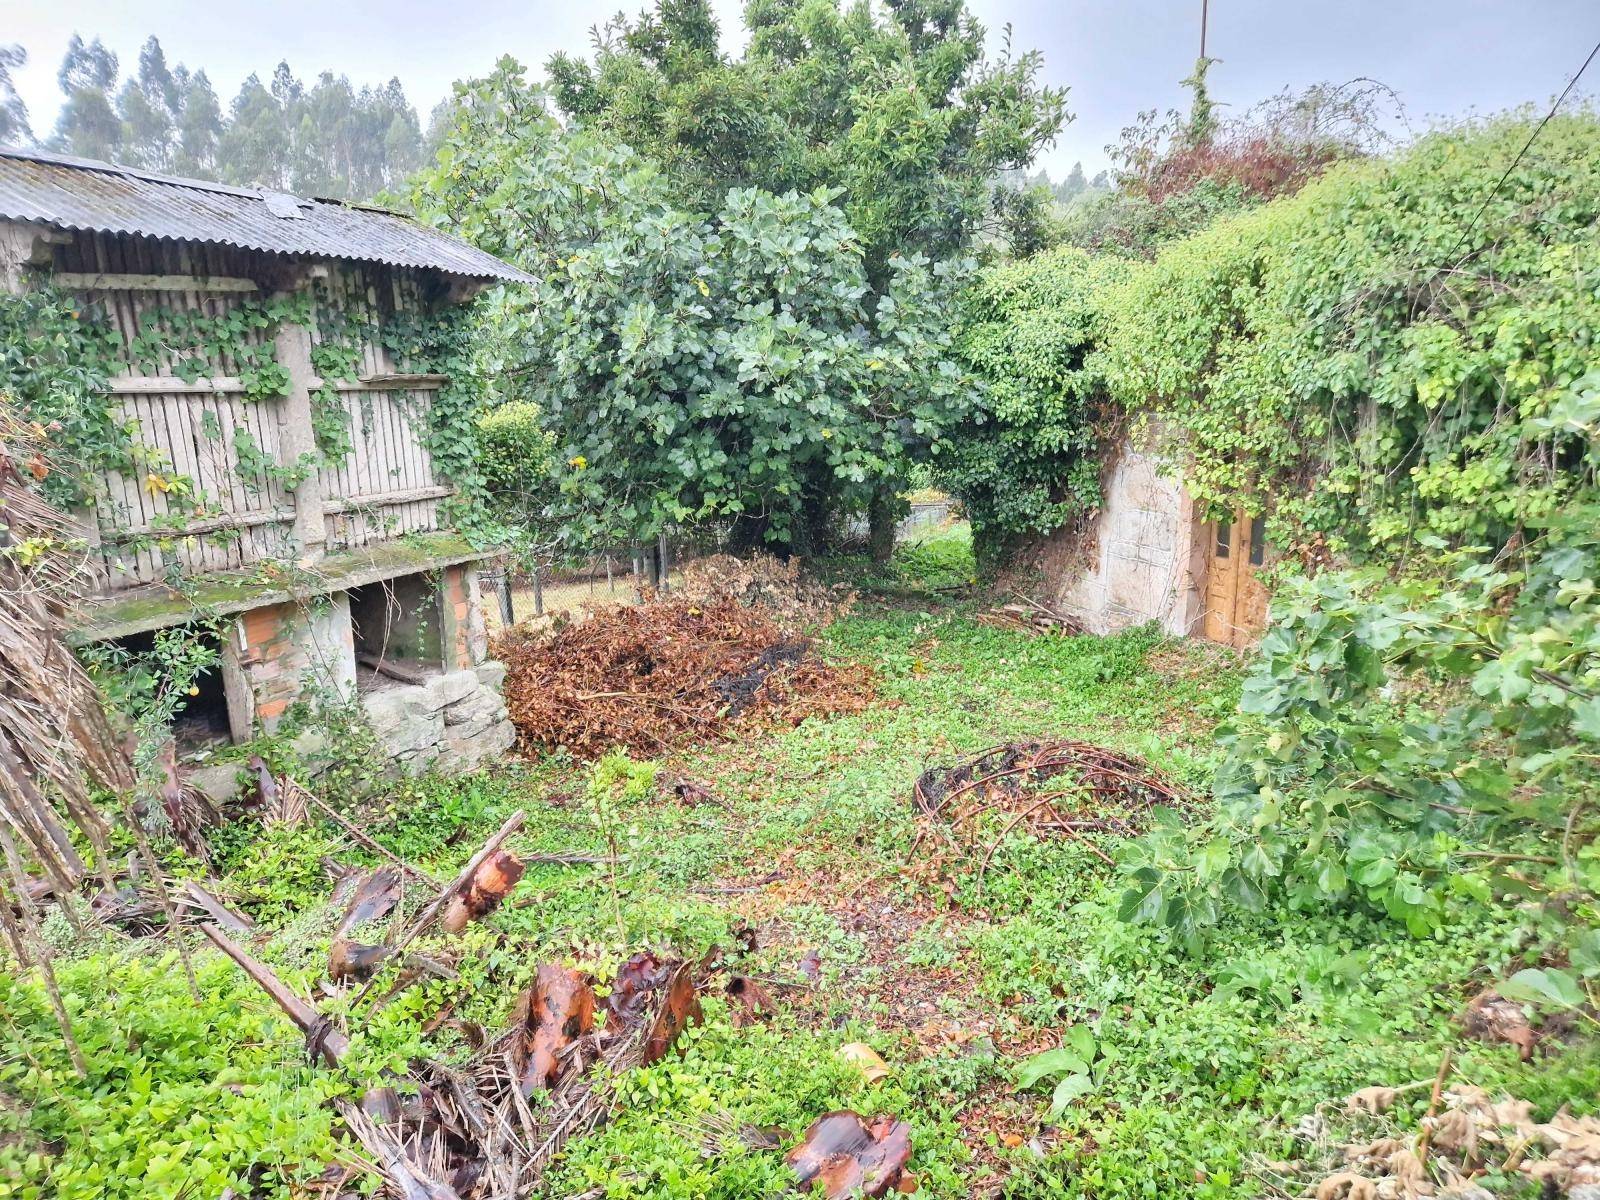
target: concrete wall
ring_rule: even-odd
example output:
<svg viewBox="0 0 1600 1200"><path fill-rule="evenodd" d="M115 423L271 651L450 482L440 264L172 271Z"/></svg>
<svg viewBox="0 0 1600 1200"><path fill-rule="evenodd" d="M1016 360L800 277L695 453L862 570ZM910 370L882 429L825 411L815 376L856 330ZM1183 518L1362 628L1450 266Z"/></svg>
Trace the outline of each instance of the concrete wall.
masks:
<svg viewBox="0 0 1600 1200"><path fill-rule="evenodd" d="M1150 621L1157 621L1167 633L1183 636L1194 631L1203 610L1204 549L1198 544L1192 504L1180 484L1159 474L1155 457L1127 445L1102 478L1103 507L1091 526L1080 538L1061 577L1056 603L1095 633L1106 633Z"/></svg>

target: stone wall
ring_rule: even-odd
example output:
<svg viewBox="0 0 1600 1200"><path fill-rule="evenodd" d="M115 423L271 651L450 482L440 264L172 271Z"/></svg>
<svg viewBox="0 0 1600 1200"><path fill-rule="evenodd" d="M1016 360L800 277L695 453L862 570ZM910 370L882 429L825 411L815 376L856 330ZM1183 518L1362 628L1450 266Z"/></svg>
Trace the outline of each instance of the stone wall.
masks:
<svg viewBox="0 0 1600 1200"><path fill-rule="evenodd" d="M407 773L418 774L431 767L446 774L465 772L511 749L516 733L509 719L501 690L505 672L504 664L490 661L468 669L447 672L421 685L395 685L364 694L361 702L368 721L387 755Z"/></svg>
<svg viewBox="0 0 1600 1200"><path fill-rule="evenodd" d="M1201 616L1204 565L1197 539L1192 503L1179 483L1158 473L1155 457L1127 445L1102 477L1103 507L1087 531L1079 537L1068 568L1061 573L1056 603L1095 633L1107 633L1154 620L1169 634L1182 636L1192 632Z"/></svg>

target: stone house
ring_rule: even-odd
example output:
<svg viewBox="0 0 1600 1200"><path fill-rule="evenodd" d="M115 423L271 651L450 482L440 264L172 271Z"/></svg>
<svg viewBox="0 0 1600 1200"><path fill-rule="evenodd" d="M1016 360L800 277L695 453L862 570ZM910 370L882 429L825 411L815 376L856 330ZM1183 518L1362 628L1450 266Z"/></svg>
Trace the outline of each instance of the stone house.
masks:
<svg viewBox="0 0 1600 1200"><path fill-rule="evenodd" d="M476 565L485 554L448 525L452 485L435 464L436 417L447 410L451 380L429 356L427 335L482 287L528 278L492 256L397 214L368 206L237 188L36 152L0 149L0 291L54 288L111 333L101 392L130 444L124 460L100 473L81 512L87 596L71 615L74 642L144 648L166 627L191 624L215 639L219 665L204 675L177 719L180 746L205 749L277 730L323 700L359 701L388 754L408 769L462 769L508 748L514 735L499 691L504 669L487 659ZM310 727L303 749L333 753Z"/></svg>
<svg viewBox="0 0 1600 1200"><path fill-rule="evenodd" d="M1049 574L1056 582L1055 604L1098 634L1152 621L1173 636L1200 636L1241 649L1251 646L1264 628L1269 596L1257 573L1269 557L1262 518L1240 511L1229 521L1211 521L1194 504L1180 482L1162 471L1155 450L1126 441L1102 472L1102 506L1087 528L1064 536L1053 550Z"/></svg>

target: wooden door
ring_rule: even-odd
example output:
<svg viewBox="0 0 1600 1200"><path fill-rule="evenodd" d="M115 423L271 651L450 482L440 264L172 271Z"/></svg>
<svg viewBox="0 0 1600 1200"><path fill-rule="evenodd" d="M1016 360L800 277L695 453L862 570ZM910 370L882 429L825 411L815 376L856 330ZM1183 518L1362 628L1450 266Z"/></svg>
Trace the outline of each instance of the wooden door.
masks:
<svg viewBox="0 0 1600 1200"><path fill-rule="evenodd" d="M1242 509L1235 512L1233 520L1208 525L1209 541L1206 586L1206 608L1202 632L1206 638L1242 649L1249 648L1264 629L1268 602L1267 591L1256 574L1265 563L1264 517L1251 517Z"/></svg>

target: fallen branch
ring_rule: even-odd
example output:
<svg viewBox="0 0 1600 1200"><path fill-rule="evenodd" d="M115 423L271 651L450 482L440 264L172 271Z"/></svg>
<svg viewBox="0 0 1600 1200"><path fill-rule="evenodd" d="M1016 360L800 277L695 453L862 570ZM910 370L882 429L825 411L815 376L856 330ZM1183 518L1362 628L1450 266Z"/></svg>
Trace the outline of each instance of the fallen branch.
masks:
<svg viewBox="0 0 1600 1200"><path fill-rule="evenodd" d="M247 917L234 911L194 880L187 880L182 891L183 897L206 914L216 924L238 934L251 934L255 929L255 923Z"/></svg>
<svg viewBox="0 0 1600 1200"><path fill-rule="evenodd" d="M400 1194L403 1200L460 1200L459 1195L453 1188L432 1178L408 1158L402 1145L385 1129L349 1100L339 1099L336 1106L350 1131L376 1160L379 1176Z"/></svg>
<svg viewBox="0 0 1600 1200"><path fill-rule="evenodd" d="M306 790L307 798L362 846L376 853L415 878L435 888L441 887L438 880L401 859L362 831L313 793Z"/></svg>
<svg viewBox="0 0 1600 1200"><path fill-rule="evenodd" d="M201 926L201 931L216 947L235 961L278 1005L306 1037L308 1050L321 1056L328 1066L335 1066L349 1047L348 1039L343 1033L332 1027L324 1016L290 989L267 967L234 942L216 924L206 923Z"/></svg>
<svg viewBox="0 0 1600 1200"><path fill-rule="evenodd" d="M526 816L525 811L518 809L466 864L452 883L437 894L392 948L396 958L414 940L429 928L452 898L471 881L481 864L499 849L500 845L524 823ZM375 981L375 976L362 985L351 1001L351 1008L364 997Z"/></svg>

